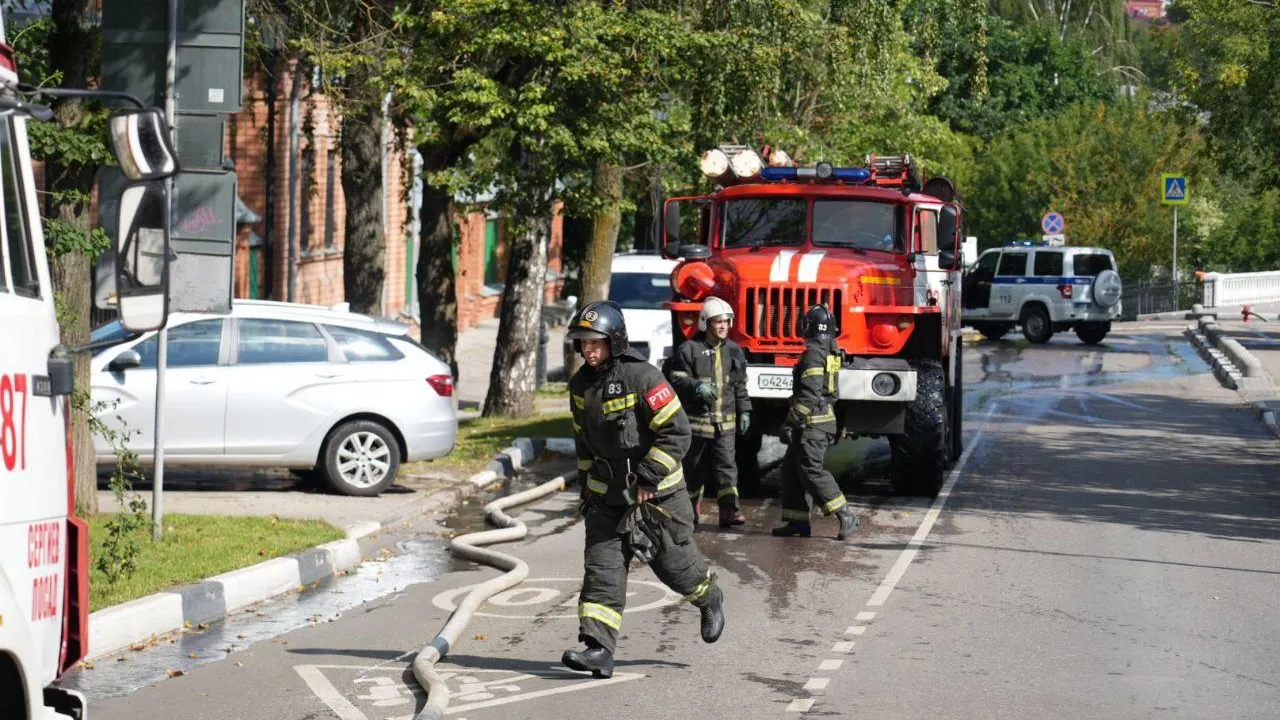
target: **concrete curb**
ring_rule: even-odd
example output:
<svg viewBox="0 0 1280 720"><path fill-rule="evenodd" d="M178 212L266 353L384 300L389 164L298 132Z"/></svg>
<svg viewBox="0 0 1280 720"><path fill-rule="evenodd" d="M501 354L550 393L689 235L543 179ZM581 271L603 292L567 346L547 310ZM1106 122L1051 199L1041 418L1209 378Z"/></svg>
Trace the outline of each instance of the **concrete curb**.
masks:
<svg viewBox="0 0 1280 720"><path fill-rule="evenodd" d="M215 620L254 604L307 586L359 566L363 561L359 540L412 517L453 504L529 465L542 450L561 453L573 454L572 439L517 438L483 470L458 483L456 488L435 493L394 516L381 521L363 521L347 526L345 539L323 544L288 557L277 558L223 574L167 592L158 593L94 612L89 617L89 661L151 642L158 637Z"/></svg>
<svg viewBox="0 0 1280 720"><path fill-rule="evenodd" d="M1280 440L1280 421L1273 410L1264 402L1256 401L1253 405L1263 424Z"/></svg>

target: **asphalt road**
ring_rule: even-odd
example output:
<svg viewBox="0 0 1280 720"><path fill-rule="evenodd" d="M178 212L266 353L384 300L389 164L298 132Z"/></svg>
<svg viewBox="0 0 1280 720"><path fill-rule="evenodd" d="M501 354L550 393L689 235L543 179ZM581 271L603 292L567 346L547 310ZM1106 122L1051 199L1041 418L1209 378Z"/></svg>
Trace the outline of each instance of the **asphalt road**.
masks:
<svg viewBox="0 0 1280 720"><path fill-rule="evenodd" d="M891 496L885 480L887 447L882 440L847 445L831 456L846 490L867 512L854 543L837 543L833 521L818 521L813 539L776 540L767 533L779 515L776 499L751 499L744 532L704 529L697 536L727 591L728 626L720 643L705 646L698 637L697 612L659 587L648 568L635 569L614 679L597 682L559 667L560 653L575 644L582 533L566 494L521 513L534 532L525 542L506 546L531 564L530 580L488 602L441 667L450 673L453 718L591 720L675 715L717 718L828 717L955 718L1280 718L1280 509L1280 447L1232 393L1219 386L1173 325L1121 326L1102 348L1086 348L1067 335L1039 348L1012 341L966 345L966 451L938 501ZM94 720L196 717L289 720L410 718L423 701L408 670L414 652L440 629L464 589L494 574L445 559L436 528L426 525L403 530L400 554L322 589L267 606L179 640L80 672L74 681L90 694ZM455 529L478 528L477 503L448 522Z"/></svg>

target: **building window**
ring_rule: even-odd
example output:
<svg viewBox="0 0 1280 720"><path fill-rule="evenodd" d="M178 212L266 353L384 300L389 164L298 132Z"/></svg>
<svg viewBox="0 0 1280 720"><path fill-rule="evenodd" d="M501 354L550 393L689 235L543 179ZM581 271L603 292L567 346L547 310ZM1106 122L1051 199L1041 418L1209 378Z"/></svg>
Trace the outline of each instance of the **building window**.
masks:
<svg viewBox="0 0 1280 720"><path fill-rule="evenodd" d="M330 149L327 155L327 173L325 193L325 227L324 246L326 250L336 249L336 223L335 200L335 190L338 180L336 176L337 157L338 155L336 149Z"/></svg>

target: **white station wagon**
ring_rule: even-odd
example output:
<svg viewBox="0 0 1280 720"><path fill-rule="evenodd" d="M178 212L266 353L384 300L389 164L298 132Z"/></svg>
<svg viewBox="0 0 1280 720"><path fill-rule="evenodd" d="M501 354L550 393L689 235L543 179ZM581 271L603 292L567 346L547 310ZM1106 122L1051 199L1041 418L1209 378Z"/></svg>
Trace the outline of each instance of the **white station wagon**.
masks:
<svg viewBox="0 0 1280 720"><path fill-rule="evenodd" d="M313 470L332 490L346 495L376 496L392 483L402 462L435 459L453 451L457 430L450 368L407 335L408 325L325 307L262 301L235 301L230 316L173 313L168 324L164 444L166 465L284 467L305 478ZM153 457L157 343L156 333L131 334L114 321L93 332L93 342L119 339L120 343L96 352L92 360L92 398L103 421L118 430L123 422L130 436L128 444L145 465ZM111 445L100 437L94 439L100 464L116 461Z"/></svg>

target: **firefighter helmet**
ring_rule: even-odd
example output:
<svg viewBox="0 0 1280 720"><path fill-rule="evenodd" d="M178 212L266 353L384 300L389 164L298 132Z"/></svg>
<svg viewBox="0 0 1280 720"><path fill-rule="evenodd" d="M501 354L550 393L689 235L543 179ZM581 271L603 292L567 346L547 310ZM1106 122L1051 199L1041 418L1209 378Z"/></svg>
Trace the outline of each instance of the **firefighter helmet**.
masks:
<svg viewBox="0 0 1280 720"><path fill-rule="evenodd" d="M804 315L802 329L803 335L807 338L827 338L834 337L839 331L835 317L825 304L820 303L811 307Z"/></svg>
<svg viewBox="0 0 1280 720"><path fill-rule="evenodd" d="M609 341L610 351L614 356L625 352L630 348L624 316L618 304L612 301L598 301L590 303L579 310L572 318L566 335L573 343L574 352L581 352L580 340L588 338L603 338Z"/></svg>
<svg viewBox="0 0 1280 720"><path fill-rule="evenodd" d="M698 327L700 331L705 331L710 321L718 317L727 315L732 324L735 314L731 305L722 299L717 297L710 297L705 302L700 313Z"/></svg>

